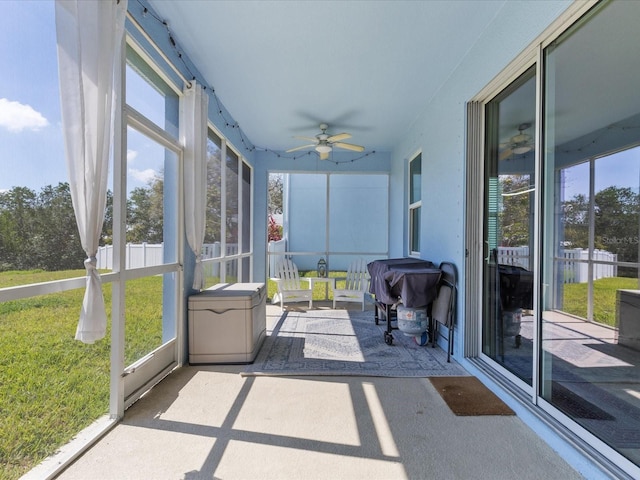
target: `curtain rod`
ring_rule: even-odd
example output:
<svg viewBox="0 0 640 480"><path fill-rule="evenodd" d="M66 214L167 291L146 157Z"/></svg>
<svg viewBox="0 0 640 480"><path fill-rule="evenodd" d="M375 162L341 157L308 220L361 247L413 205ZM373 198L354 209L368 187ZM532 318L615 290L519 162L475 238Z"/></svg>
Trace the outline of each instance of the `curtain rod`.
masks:
<svg viewBox="0 0 640 480"><path fill-rule="evenodd" d="M188 87L192 86L191 80L188 80L168 57L160 48L156 43L149 35L140 24L133 16L128 10L127 13L127 17L137 29L143 36L151 45L162 58L171 68L182 80Z"/></svg>

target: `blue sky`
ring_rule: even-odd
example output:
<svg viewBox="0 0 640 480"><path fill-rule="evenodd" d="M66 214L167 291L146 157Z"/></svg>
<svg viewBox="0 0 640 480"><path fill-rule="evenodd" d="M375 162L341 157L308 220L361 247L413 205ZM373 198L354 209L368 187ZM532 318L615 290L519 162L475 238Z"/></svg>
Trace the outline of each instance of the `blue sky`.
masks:
<svg viewBox="0 0 640 480"><path fill-rule="evenodd" d="M16 186L27 186L38 190L48 184L55 184L59 181L66 181L66 173L61 132L57 75L55 27L51 22L54 17L53 1L30 0L3 2L3 13L0 17L0 112L0 191Z"/></svg>
<svg viewBox="0 0 640 480"><path fill-rule="evenodd" d="M26 186L38 192L42 187L68 181L64 156L64 147L61 129L60 103L59 99L54 4L53 0L3 0L0 18L0 102L0 192L16 186ZM140 134L130 140L128 173L129 189L144 185L161 168L156 160L158 149L153 147ZM143 153L150 150L155 153L150 156Z"/></svg>
<svg viewBox="0 0 640 480"><path fill-rule="evenodd" d="M594 191L597 192L610 186L628 187L637 193L640 187L640 147L637 147L595 160ZM589 195L589 163L584 163L565 170L564 184L565 192L565 199L571 198L577 194Z"/></svg>

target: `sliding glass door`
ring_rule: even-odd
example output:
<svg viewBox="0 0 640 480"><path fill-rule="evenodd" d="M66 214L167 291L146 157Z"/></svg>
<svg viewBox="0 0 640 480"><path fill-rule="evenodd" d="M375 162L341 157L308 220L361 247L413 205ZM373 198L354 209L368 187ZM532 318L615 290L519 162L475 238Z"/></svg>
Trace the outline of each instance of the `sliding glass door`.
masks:
<svg viewBox="0 0 640 480"><path fill-rule="evenodd" d="M639 282L640 182L640 64L637 47L640 6L637 2L614 2L601 5L550 45L544 52L545 79L544 84L544 191L541 310L541 351L540 396L569 418L635 463L640 465L640 286Z"/></svg>
<svg viewBox="0 0 640 480"><path fill-rule="evenodd" d="M469 221L469 245L479 245L470 255L482 288L469 288L470 302L480 305L480 335L469 329L481 347L481 359L500 376L531 396L532 402L555 418L580 439L606 456L613 466L638 478L640 462L640 94L640 60L637 51L639 2L600 2L560 34L555 31L519 59L520 64L505 72L509 79L469 106L474 120L483 126L483 137L470 135L470 143L481 143L470 155L470 186L483 191L482 238L478 232L479 218Z"/></svg>
<svg viewBox="0 0 640 480"><path fill-rule="evenodd" d="M534 327L533 304L533 234L535 171L534 127L535 123L536 87L535 67L533 67L486 105L486 118L484 198L484 235L485 257L483 267L483 307L482 352L520 379L531 385L533 370Z"/></svg>

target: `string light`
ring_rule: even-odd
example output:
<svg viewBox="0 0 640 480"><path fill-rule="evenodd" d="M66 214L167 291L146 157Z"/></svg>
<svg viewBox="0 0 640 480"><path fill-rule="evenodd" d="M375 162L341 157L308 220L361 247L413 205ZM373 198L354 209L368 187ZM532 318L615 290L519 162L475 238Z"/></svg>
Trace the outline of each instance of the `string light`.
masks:
<svg viewBox="0 0 640 480"><path fill-rule="evenodd" d="M562 153L569 154L573 152L581 152L589 146L598 144L599 140L613 130L617 130L624 131L628 130L639 129L640 127L635 125L624 126L619 123L615 123L609 125L605 127L591 139L586 141L581 145L574 148L567 148L563 149L559 147L557 150Z"/></svg>
<svg viewBox="0 0 640 480"><path fill-rule="evenodd" d="M221 118L227 128L238 130L240 140L244 149L248 152L260 151L274 154L278 158L282 158L294 160L313 154L320 155L314 151L310 151L302 154L284 155L279 151L253 145L245 135L238 122L232 122L225 116L224 109L214 89L201 79L200 82L204 90L210 92L210 96L215 102L218 114ZM182 53L177 44L169 27L168 22L160 18L142 4L140 0L136 1L142 8L142 17L150 16L166 28L169 42L180 62L192 80L198 80L185 61ZM341 161L325 160L338 165L344 163L352 163L367 157L376 153L375 151L370 151L358 157L348 160Z"/></svg>

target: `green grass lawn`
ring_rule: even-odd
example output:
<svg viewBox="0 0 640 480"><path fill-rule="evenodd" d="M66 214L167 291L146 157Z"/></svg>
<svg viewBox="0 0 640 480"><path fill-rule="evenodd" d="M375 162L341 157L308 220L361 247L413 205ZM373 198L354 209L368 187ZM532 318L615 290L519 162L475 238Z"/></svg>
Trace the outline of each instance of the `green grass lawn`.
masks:
<svg viewBox="0 0 640 480"><path fill-rule="evenodd" d="M79 289L50 295L0 303L0 479L17 479L70 440L81 430L108 412L110 368L110 324L105 338L90 346L74 340L84 289ZM127 282L127 305L132 305L127 316L125 355L129 364L141 352L148 352L160 343L162 277L149 277ZM0 272L0 287L41 282L84 275L85 271L74 272ZM108 318L111 314L111 285L106 283L103 288Z"/></svg>
<svg viewBox="0 0 640 480"><path fill-rule="evenodd" d="M616 293L618 289L638 289L638 279L632 278L614 277L601 279L594 281L594 321L611 326L616 326ZM586 283L564 284L564 294L563 311L583 318L587 318L587 294L588 286Z"/></svg>

